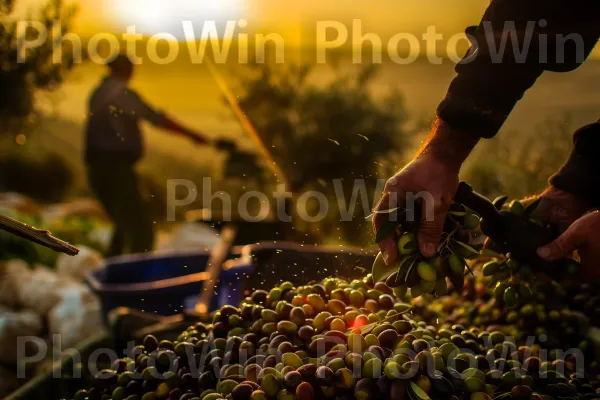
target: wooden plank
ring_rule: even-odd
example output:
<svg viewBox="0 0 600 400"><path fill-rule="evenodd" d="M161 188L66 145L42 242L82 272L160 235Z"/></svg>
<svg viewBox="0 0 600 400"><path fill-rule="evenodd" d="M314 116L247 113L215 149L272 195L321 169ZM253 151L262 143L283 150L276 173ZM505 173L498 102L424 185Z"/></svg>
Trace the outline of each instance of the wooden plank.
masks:
<svg viewBox="0 0 600 400"><path fill-rule="evenodd" d="M277 163L272 153L265 144L252 123L240 106L237 98L213 62L209 60L206 60L206 64L215 81L221 90L224 96L234 113L238 118L242 127L249 135L266 161L265 163L279 181L287 186L288 182L287 178L282 168Z"/></svg>
<svg viewBox="0 0 600 400"><path fill-rule="evenodd" d="M212 249L205 272L208 274L207 278L202 284L202 290L195 308L195 312L201 315L205 315L209 313L211 303L214 293L214 287L218 279L223 263L226 259L229 252L237 235L238 227L234 225L226 225L221 232L221 241Z"/></svg>

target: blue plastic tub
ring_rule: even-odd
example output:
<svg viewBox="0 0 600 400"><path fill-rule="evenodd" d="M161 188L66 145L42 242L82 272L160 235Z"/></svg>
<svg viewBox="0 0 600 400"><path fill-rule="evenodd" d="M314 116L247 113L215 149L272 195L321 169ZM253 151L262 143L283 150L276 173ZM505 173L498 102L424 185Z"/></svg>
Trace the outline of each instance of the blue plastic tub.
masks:
<svg viewBox="0 0 600 400"><path fill-rule="evenodd" d="M240 257L228 260L224 264L224 268L247 268L247 274L244 285L250 291L258 289L269 289L285 281L289 281L296 285L300 285L334 276L350 280L361 278L370 271L376 255L375 248L364 249L346 246L320 246L306 245L290 242L266 242L244 246L239 251Z"/></svg>
<svg viewBox="0 0 600 400"><path fill-rule="evenodd" d="M124 256L107 260L102 268L87 275L85 281L92 291L100 297L105 322L108 313L118 307L126 307L165 316L174 315L193 308L195 301L202 290L204 281L208 278L205 270L209 257L209 252L194 252L192 253L178 253ZM241 265L222 270L215 291L210 310L214 310L226 304L237 304L244 298L243 276L250 274L254 267L250 265Z"/></svg>

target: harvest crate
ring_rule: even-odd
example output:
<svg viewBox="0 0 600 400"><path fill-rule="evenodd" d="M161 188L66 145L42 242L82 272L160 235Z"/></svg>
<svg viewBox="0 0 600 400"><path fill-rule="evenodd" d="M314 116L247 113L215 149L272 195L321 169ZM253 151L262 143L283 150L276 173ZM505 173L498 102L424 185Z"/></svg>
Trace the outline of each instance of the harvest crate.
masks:
<svg viewBox="0 0 600 400"><path fill-rule="evenodd" d="M183 312L185 308L190 306L201 291L204 283L209 278L205 270L211 253L203 251L201 252L180 252L157 254L124 256L107 260L103 267L87 275L85 279L88 285L100 298L105 319L110 311L119 307L126 307L164 316L174 315ZM220 295L212 298L211 311L229 302L234 303L242 300L242 284L237 276L251 273L252 266L241 265L221 271L218 284L215 289Z"/></svg>

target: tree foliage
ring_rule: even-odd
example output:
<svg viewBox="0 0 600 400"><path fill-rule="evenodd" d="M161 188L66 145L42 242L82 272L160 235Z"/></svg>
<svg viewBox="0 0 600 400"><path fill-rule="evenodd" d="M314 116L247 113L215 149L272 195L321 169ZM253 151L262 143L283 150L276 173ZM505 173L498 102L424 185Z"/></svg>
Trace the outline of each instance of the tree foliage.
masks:
<svg viewBox="0 0 600 400"><path fill-rule="evenodd" d="M65 45L60 58L55 58L55 51L62 43L53 41L53 22L59 20L62 35L70 31L76 10L75 6L64 6L60 0L50 0L34 12L20 20L12 15L16 0L0 0L0 131L2 147L2 159L0 163L0 190L20 192L40 201L58 201L64 198L72 186L73 178L71 167L64 159L53 153L42 156L38 154L32 155L31 149L18 146L10 135L30 132L31 115L36 112L36 97L39 92L54 90L64 80L66 73L74 67L74 52ZM26 52L23 58L19 58L19 38L23 36L19 30L19 22L24 23L28 21L40 22L46 29L47 39L39 46ZM35 40L39 32L35 29L28 29L24 32L28 40Z"/></svg>
<svg viewBox="0 0 600 400"><path fill-rule="evenodd" d="M14 0L1 0L0 3L0 13L7 14L11 12L14 6Z"/></svg>
<svg viewBox="0 0 600 400"><path fill-rule="evenodd" d="M15 0L0 0L0 87L2 91L0 98L0 131L5 131L17 124L17 129L35 109L35 90L53 90L63 81L67 72L73 68L75 59L72 49L64 48L60 58L54 59L54 51L62 44L52 41L53 21L57 20L61 21L61 33L64 34L70 31L74 15L77 11L75 6L64 6L61 0L51 0L30 16L26 20L40 22L47 31L48 39L40 46L27 51L24 58L19 60L18 56L19 52L19 21L11 16L14 6ZM30 40L37 38L39 33L34 29L27 29L24 36Z"/></svg>
<svg viewBox="0 0 600 400"><path fill-rule="evenodd" d="M391 154L400 155L408 145L409 137L404 126L408 118L403 97L394 89L388 94L373 93L371 84L378 71L374 65L363 66L357 71L344 72L338 69L334 71L336 77L324 84L316 84L312 78L322 72L309 65L251 65L239 78L238 98L239 103L284 172L293 192L298 193L308 190L319 190L332 200L335 194L333 180L341 180L346 200L350 198L356 180L363 180L372 202L380 169L380 162ZM359 203L355 211L354 223L349 224L343 235L346 240L356 239L365 233L362 207ZM334 229L340 219L335 201L330 201L329 230Z"/></svg>
<svg viewBox="0 0 600 400"><path fill-rule="evenodd" d="M490 197L505 194L513 198L523 198L543 191L548 184L548 180L560 167L567 159L573 147L572 142L572 125L568 116L563 116L556 118L549 119L537 125L532 132L527 134L517 131L505 132L492 139L481 144L468 162L464 176L478 191Z"/></svg>

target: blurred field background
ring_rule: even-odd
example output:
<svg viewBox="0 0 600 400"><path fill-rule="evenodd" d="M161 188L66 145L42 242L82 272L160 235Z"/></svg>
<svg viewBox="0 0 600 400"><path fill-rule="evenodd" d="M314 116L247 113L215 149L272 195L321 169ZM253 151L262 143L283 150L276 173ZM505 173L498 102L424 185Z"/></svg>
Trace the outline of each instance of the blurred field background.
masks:
<svg viewBox="0 0 600 400"><path fill-rule="evenodd" d="M560 165L570 148L571 133L580 126L595 121L600 113L600 61L590 60L578 70L567 74L546 73L517 106L497 138L482 143L464 170L465 178L488 177L490 181L477 183L480 190L493 194L505 192L512 197L523 196L542 188L550 173ZM161 66L146 64L138 67L133 85L145 97L162 109L212 137L226 137L234 140L250 151L255 151L252 142L244 132L226 104L218 87L203 65L173 65ZM70 194L88 194L82 164L83 129L88 95L104 72L104 67L88 64L75 69L62 87L52 93L42 95L44 105L42 115L33 123L24 146L17 145L11 136L2 147L26 153L35 158L53 152L63 155L75 169L75 184L70 190ZM413 123L428 124L432 119L437 104L443 97L454 73L452 64L432 65L422 60L415 64L403 66L387 64L381 67L370 88L375 97L383 95L391 86L399 89L403 96L409 121ZM222 155L211 149L188 146L186 141L158 131L148 126L147 144L149 153L143 164L143 170L160 180L171 179L190 179L200 183L199 177L210 175L219 177ZM407 148L397 149L406 161L422 138L424 131L411 135ZM325 81L331 78L332 71L322 66L315 71L316 79ZM527 173L541 167L540 176L530 177ZM349 63L339 69L351 70L357 67Z"/></svg>
<svg viewBox="0 0 600 400"><path fill-rule="evenodd" d="M327 194L332 194L330 178L386 178L408 160L423 138L454 74L454 64L446 59L440 66L429 63L425 55L412 64L399 65L388 62L374 68L352 65L350 48L335 52L335 65L315 65L301 84L279 85L276 78L264 88L257 75L266 72L233 64L220 67L222 73L237 95L265 141L282 164L287 164L288 172L299 177L301 189L323 188ZM546 73L517 106L497 138L481 143L463 169L463 176L478 190L491 197L504 193L516 199L543 190L548 178L565 160L571 148L571 135L576 128L599 119L600 61L591 58L582 68L568 74ZM88 95L106 71L103 67L89 62L74 66L51 91L37 90L34 95L36 108L16 130L7 124L0 139L0 190L21 192L41 202L54 202L79 196L90 196L82 160L83 127ZM191 64L183 46L180 57L170 65L155 65L148 61L138 66L132 84L150 103L210 137L231 139L247 152L256 153L256 148L227 105L220 90L204 64ZM203 177L213 177L212 189L228 191L234 199L249 188L260 188L271 194L271 186L260 186L254 177L225 177L226 158L212 148L193 146L187 141L147 127L146 131L147 155L140 166L153 196L158 223L163 223L167 179L188 179L200 186ZM455 32L477 21L487 2L475 1L469 5L452 1L442 7L431 1L418 10L405 2L393 3L382 0L381 9L371 10L357 4L345 10L339 19L362 18L373 26L380 20L383 34L394 31L393 18L384 11L391 6L394 11L412 11L413 20L399 12L397 31L409 30L422 31L430 24L440 24L442 31ZM295 17L290 15L299 10L292 9L282 19L287 26L278 25L277 11L263 3L264 14L254 2L250 15L295 37L302 33L311 21L335 16L339 8L310 3L314 10ZM74 30L89 34L111 28L120 33L118 24L101 24L109 11L94 19L98 6L83 0L80 5L81 16L74 19ZM314 59L313 49L294 43L283 69L310 64ZM383 141L377 142L356 142L356 135L366 130ZM342 239L363 241L369 230L360 222L364 235L340 235ZM308 135L318 139L294 144L285 138L302 138ZM292 103L275 102L269 96L285 96ZM319 104L328 106L330 116L318 114ZM276 77L295 77L275 69L271 73ZM327 233L336 232L334 215ZM370 49L364 48L365 59L369 59ZM32 7L41 2L30 1L24 3ZM301 168L295 162L301 160L306 161ZM191 208L204 206L196 201ZM303 112L296 112L293 107L301 107ZM317 171L331 170L329 175ZM364 79L359 75L367 69ZM445 16L443 10L453 12Z"/></svg>

